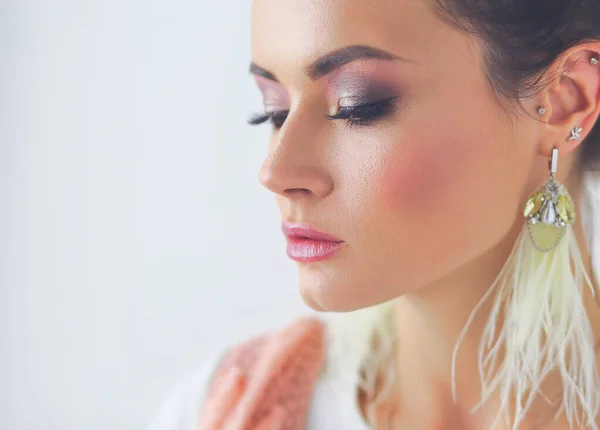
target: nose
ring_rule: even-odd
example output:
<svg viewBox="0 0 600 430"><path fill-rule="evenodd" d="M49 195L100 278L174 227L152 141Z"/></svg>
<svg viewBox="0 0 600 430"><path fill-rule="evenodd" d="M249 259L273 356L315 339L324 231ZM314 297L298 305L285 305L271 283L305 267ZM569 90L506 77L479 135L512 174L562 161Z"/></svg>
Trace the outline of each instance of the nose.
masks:
<svg viewBox="0 0 600 430"><path fill-rule="evenodd" d="M325 147L322 143L323 139L319 139L319 130L306 120L302 122L299 115L294 116L290 113L284 124L279 130L271 146L271 150L260 169L259 178L261 184L276 194L289 198L311 195L321 197L327 196L333 188L333 182L326 165Z"/></svg>

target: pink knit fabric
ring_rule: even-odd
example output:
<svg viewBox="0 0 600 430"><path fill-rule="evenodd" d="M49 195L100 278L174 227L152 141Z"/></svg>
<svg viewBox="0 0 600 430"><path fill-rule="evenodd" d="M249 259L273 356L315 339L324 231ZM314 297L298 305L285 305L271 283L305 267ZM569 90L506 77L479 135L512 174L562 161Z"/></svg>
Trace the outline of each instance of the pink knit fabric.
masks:
<svg viewBox="0 0 600 430"><path fill-rule="evenodd" d="M285 328L273 334L259 336L237 346L226 355L217 369L208 391L208 398L219 389L220 382L232 366L241 370L246 379L246 387L242 399L236 404L232 416L228 419L227 428L239 430L251 430L258 427L268 414L277 408L285 414L279 430L304 430L314 385L324 365L324 340L325 326L319 319L306 317L297 320Z"/></svg>

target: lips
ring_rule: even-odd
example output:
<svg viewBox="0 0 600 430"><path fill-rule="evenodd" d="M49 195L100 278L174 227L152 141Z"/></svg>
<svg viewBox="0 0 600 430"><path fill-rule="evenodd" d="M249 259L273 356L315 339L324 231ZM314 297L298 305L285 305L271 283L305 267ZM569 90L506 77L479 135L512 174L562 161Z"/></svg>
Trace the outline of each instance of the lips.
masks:
<svg viewBox="0 0 600 430"><path fill-rule="evenodd" d="M299 262L312 262L324 260L331 257L344 246L345 242L333 236L318 230L308 225L284 223L282 229L287 239L287 253L290 258Z"/></svg>
<svg viewBox="0 0 600 430"><path fill-rule="evenodd" d="M337 242L340 243L344 241L326 233L320 231L308 225L296 224L284 223L282 226L283 233L288 237L311 239L319 241Z"/></svg>

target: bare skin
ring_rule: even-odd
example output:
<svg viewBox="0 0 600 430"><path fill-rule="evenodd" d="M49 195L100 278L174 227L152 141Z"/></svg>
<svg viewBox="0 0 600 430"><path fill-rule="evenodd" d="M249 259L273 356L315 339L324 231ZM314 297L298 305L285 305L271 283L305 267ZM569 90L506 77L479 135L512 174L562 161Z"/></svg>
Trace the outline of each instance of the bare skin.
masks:
<svg viewBox="0 0 600 430"><path fill-rule="evenodd" d="M495 409L493 401L476 415L467 415L468 408L478 401L475 345L465 345L459 358L459 407L452 405L450 393L450 367L453 345L471 310L501 269L523 224L522 208L529 194L548 177L547 161L555 145L561 153L557 179L566 185L578 205L581 144L600 114L600 67L591 67L588 59L600 52L600 42L576 46L557 59L550 69L562 78L554 81L537 96L521 101L531 116L511 114L500 106L483 72L479 41L463 34L436 17L429 2L409 0L254 0L252 14L252 55L257 83L263 93L266 111L289 111L280 127L274 127L269 143L269 153L260 172L261 183L276 194L283 221L306 223L343 240L346 246L330 260L298 264L303 301L316 310L349 311L397 298L398 332L403 346L398 352L399 377L398 428L441 429L483 429ZM358 58L317 76L308 76L306 68L328 53L353 45L368 46L390 54L388 58ZM393 98L393 110L363 126L326 118L347 104L373 102ZM600 329L600 312L589 294L585 301L594 329ZM524 429L534 428L532 422L552 411L537 405ZM575 125L584 127L580 140L565 141ZM585 245L580 247L589 272L591 266ZM545 426L546 430L568 428L564 422ZM573 224L581 245L583 240L580 222ZM561 391L557 381L550 380L549 391ZM536 113L539 106L547 108L544 116ZM474 332L481 328L483 321L475 321Z"/></svg>

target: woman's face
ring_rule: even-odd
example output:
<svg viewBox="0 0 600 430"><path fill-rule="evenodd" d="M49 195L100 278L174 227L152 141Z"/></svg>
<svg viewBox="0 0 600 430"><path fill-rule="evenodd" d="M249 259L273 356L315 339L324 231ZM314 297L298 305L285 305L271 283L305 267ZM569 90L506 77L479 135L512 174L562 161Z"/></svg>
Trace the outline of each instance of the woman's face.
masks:
<svg viewBox="0 0 600 430"><path fill-rule="evenodd" d="M502 110L483 73L480 47L474 37L463 35L434 15L432 4L422 0L254 0L252 20L252 57L257 83L263 94L266 113L276 112L267 157L260 171L260 181L276 194L283 222L307 224L344 242L331 257L298 262L303 300L315 309L341 311L366 307L426 287L458 271L498 245L522 220L522 204L536 183L530 177L539 137L534 120L514 117ZM328 61L314 62L336 50L359 45ZM330 119L327 115L344 114L354 107L368 104L346 118Z"/></svg>

